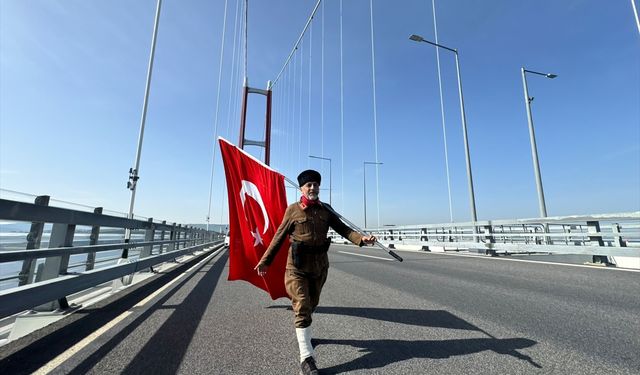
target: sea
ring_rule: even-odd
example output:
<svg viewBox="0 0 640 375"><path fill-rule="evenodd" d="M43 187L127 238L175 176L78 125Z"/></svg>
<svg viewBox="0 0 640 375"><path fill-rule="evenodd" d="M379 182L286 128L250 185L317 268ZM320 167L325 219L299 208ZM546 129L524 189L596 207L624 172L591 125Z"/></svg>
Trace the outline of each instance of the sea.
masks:
<svg viewBox="0 0 640 375"><path fill-rule="evenodd" d="M27 237L32 223L0 222L0 252L25 250L27 245ZM22 267L23 261L0 263L0 290L18 287L17 277ZM96 259L95 268L100 268L115 265L122 254L122 250L111 250L96 253ZM99 236L98 244L106 244L123 243L125 234L123 229L103 228ZM73 245L78 246L89 245L91 227L85 226L77 226L74 234ZM88 254L75 254L70 257L68 271L73 272L80 272L85 270ZM52 224L48 223L44 225L40 248L47 248L50 240ZM144 240L144 230L132 231L131 242L139 242ZM226 232L228 225L212 224L208 229L219 232ZM133 260L137 259L140 249L131 249L129 253L129 259ZM205 229L207 224L188 224L186 225ZM36 270L38 265L44 263L45 259L36 259ZM161 233L157 233L158 240Z"/></svg>

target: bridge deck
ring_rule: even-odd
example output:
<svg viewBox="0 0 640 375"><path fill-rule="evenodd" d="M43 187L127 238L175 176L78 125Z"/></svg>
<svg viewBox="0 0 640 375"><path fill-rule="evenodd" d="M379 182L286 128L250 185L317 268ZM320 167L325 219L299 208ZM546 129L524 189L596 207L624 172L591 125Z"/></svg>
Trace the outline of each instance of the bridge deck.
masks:
<svg viewBox="0 0 640 375"><path fill-rule="evenodd" d="M640 327L637 322L640 311L640 273L593 268L585 268L429 253L404 253L404 264L343 253L350 252L376 256L384 254L375 250L334 245L330 253L331 265L329 279L313 324L320 364L325 374L344 373L416 374L431 373L461 374L478 373L501 373L632 374L640 367ZM52 373L244 374L255 373L297 373L297 349L288 300L271 301L264 293L244 282L226 282L228 254L222 253L194 269L144 305L132 307L145 297L133 292L120 302L100 309L0 360L0 373L29 373L36 370L94 331L124 312L128 315L60 364ZM160 285L176 275L165 275Z"/></svg>

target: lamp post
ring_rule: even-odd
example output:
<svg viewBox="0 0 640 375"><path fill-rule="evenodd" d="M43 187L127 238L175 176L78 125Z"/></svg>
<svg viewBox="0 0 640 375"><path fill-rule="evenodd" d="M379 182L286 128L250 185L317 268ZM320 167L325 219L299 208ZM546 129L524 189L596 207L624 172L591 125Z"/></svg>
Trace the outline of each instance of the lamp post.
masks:
<svg viewBox="0 0 640 375"><path fill-rule="evenodd" d="M329 188L330 192L330 203L328 204L332 205L332 177L331 158L327 158L318 156L309 155L309 158L313 158L318 159L325 160L329 161L330 165L330 186Z"/></svg>
<svg viewBox="0 0 640 375"><path fill-rule="evenodd" d="M533 101L533 97L529 97L528 88L526 77L526 73L529 73L543 76L550 79L556 78L557 75L549 73L542 73L528 70L523 67L521 69L524 90L525 102L527 112L529 132L532 156L539 204L540 217L547 217L546 207L543 188L540 170L534 129L531 108L531 102Z"/></svg>
<svg viewBox="0 0 640 375"><path fill-rule="evenodd" d="M158 27L161 9L162 0L157 0L156 12L154 21L153 34L151 44L151 48L148 65L144 99L143 102L143 107L140 125L138 141L134 167L130 168L129 173L129 180L127 183L127 188L131 190L129 210L127 218L134 219L134 207L137 184L139 178L140 162L147 110L153 67ZM129 242L131 237L131 228L125 228L125 242ZM128 259L128 249L124 249L121 258Z"/></svg>
<svg viewBox="0 0 640 375"><path fill-rule="evenodd" d="M366 165L381 165L384 163L380 162L374 162L364 161L363 164L363 189L364 195L363 193L364 213L364 224L365 230L367 227L367 223L366 204L367 203L366 196Z"/></svg>
<svg viewBox="0 0 640 375"><path fill-rule="evenodd" d="M432 45L436 47L441 48L454 53L455 55L456 66L461 113L465 150L467 174L468 180L468 186L470 198L470 204L472 220L475 222L477 219L474 191L469 148L468 141L467 128L462 87L460 70L458 53L457 49L453 49L436 43L431 42L418 35L413 34L409 38L410 40L418 42L424 42ZM475 225L474 227L474 235L475 233Z"/></svg>

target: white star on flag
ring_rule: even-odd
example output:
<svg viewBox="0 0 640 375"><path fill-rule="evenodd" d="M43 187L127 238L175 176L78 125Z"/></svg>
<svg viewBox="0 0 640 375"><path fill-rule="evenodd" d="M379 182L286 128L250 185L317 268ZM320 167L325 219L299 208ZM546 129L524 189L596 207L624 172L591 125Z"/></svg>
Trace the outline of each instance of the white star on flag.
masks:
<svg viewBox="0 0 640 375"><path fill-rule="evenodd" d="M263 242L261 236L260 236L258 228L256 226L255 232L251 231L250 231L252 235L254 238L254 247L258 245L259 244L263 244Z"/></svg>

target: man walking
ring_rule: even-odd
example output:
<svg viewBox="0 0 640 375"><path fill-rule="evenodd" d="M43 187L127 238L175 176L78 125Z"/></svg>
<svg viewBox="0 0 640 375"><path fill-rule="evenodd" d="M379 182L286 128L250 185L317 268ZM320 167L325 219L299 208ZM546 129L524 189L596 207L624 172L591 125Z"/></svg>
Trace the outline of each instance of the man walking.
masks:
<svg viewBox="0 0 640 375"><path fill-rule="evenodd" d="M260 276L265 276L271 264L287 235L289 235L291 244L288 255L285 276L285 287L292 301L294 316L294 322L300 353L301 369L303 374L318 374L311 342L311 332L312 314L318 305L322 288L326 280L329 265L327 252L331 242L327 235L329 227L356 245L374 244L377 239L373 236L364 236L345 225L319 198L321 174L314 170L305 170L297 177L301 193L300 201L288 206L281 224L263 256L255 268Z"/></svg>

